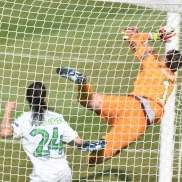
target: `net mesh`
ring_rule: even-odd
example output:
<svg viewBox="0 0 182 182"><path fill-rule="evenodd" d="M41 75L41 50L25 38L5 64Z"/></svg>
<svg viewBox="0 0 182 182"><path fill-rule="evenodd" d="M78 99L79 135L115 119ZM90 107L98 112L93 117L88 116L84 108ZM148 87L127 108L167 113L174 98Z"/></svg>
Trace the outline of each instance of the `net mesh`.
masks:
<svg viewBox="0 0 182 182"><path fill-rule="evenodd" d="M84 140L95 140L106 134L109 129L108 125L92 112L79 105L77 101L77 86L56 74L56 69L62 66L68 66L86 74L90 82L94 88L95 92L113 95L125 95L133 90L133 82L135 81L140 65L128 47L127 43L122 40L121 30L128 26L137 26L140 32L149 32L166 25L166 16L165 5L160 4L161 9L147 8L147 4L144 6L129 4L122 2L89 1L73 0L64 0L60 1L56 0L46 1L25 0L7 1L0 0L0 43L0 104L1 108L0 117L2 121L6 101L16 101L18 105L17 111L12 113L11 119L14 120L22 112L29 111L29 107L25 97L26 88L34 81L40 81L44 83L48 92L48 105L54 108L55 111L63 115L65 119L79 134ZM157 181L158 177L158 168L160 137L160 124L149 127L145 135L139 140L123 151L123 152L102 164L92 168L88 168L85 161L87 153L65 145L65 151L73 176L73 181L148 181ZM25 153L21 145L19 140L7 139L0 138L0 181L29 181L29 175L32 170L31 162ZM175 122L175 133L174 138L175 144L174 151L173 174L173 182L182 180L181 167L181 133L182 135L181 120L181 71L178 71L178 78L175 111L176 115ZM151 45L162 55L165 51L165 45L160 42L151 42ZM181 43L181 33L178 38ZM181 51L181 44L179 44L179 48Z"/></svg>

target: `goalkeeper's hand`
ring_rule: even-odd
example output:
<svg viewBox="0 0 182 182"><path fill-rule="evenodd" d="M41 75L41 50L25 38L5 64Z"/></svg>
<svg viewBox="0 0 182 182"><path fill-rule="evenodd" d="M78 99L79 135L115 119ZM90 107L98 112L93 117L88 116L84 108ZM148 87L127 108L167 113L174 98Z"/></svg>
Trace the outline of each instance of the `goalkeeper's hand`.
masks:
<svg viewBox="0 0 182 182"><path fill-rule="evenodd" d="M120 32L124 35L123 38L123 40L127 40L128 39L130 35L132 35L136 33L138 33L138 31L137 27L133 26L129 27L128 27L121 31L123 32Z"/></svg>
<svg viewBox="0 0 182 182"><path fill-rule="evenodd" d="M105 139L100 139L96 141L91 143L86 141L81 144L83 145L79 145L76 147L80 150L83 150L89 152L93 151L97 151L101 150L105 148L106 143Z"/></svg>
<svg viewBox="0 0 182 182"><path fill-rule="evenodd" d="M85 140L82 144L77 146L77 149L87 151L89 151L90 143L91 142L86 141Z"/></svg>
<svg viewBox="0 0 182 182"><path fill-rule="evenodd" d="M174 28L169 26L166 26L161 28L155 32L151 32L151 39L155 41L157 40L161 40L159 41L166 43L170 42L170 40L168 40L176 35L175 29Z"/></svg>

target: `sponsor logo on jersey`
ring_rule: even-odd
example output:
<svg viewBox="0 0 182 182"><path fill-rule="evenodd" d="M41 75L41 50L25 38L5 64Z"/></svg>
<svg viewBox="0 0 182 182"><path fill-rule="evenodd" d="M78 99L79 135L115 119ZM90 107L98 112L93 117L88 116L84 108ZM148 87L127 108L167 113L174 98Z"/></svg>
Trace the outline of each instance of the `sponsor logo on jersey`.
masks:
<svg viewBox="0 0 182 182"><path fill-rule="evenodd" d="M145 52L141 57L140 59L143 60L147 57L148 54Z"/></svg>
<svg viewBox="0 0 182 182"><path fill-rule="evenodd" d="M66 121L62 118L64 117L58 117L56 118L51 118L47 120L39 121L30 121L31 126L45 126L49 125L60 124L60 123Z"/></svg>

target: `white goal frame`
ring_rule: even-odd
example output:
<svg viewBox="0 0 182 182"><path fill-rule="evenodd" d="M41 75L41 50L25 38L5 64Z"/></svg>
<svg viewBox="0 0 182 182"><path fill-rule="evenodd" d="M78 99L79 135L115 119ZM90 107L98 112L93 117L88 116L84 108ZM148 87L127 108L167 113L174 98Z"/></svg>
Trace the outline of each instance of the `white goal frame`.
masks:
<svg viewBox="0 0 182 182"><path fill-rule="evenodd" d="M161 122L161 128L160 139L161 137L160 144L160 148L159 167L159 182L163 182L163 181L167 182L171 182L172 180L172 172L173 160L174 144L173 137L175 133L174 123L175 117L175 105L176 85L174 89L174 90L169 99L168 102L165 107L165 114L163 119ZM176 28L177 34L177 36L172 39L170 43L166 44L165 49L166 53L169 50L174 49L179 50L179 39L180 29L179 24L181 20L181 15L177 13L173 13L169 12L167 14L167 20L166 24ZM180 180L180 178L177 179Z"/></svg>

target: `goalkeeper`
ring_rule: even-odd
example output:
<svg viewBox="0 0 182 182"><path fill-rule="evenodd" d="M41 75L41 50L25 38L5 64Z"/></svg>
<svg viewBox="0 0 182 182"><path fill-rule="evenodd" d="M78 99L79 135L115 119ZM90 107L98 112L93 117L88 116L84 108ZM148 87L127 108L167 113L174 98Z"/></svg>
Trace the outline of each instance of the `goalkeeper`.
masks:
<svg viewBox="0 0 182 182"><path fill-rule="evenodd" d="M87 80L86 76L73 69L66 67L58 68L57 72L60 76L65 77L77 84L78 84L78 99L81 105L93 111L97 114L106 122L111 126L110 131L101 139L94 143L82 145L79 149L85 149L90 152L86 159L87 164L90 166L94 166L103 162L109 159L131 144L133 142L141 137L145 132L148 126L159 122L164 114L164 106L173 90L176 79L175 73L182 64L182 56L178 50L169 50L166 55L160 58L150 45L148 44L148 40L160 40L163 42L168 42L175 34L174 29L169 27L163 27L156 33L138 33L137 27L129 27L122 32L126 35L122 38L128 42L130 48L142 65L142 70L140 70L136 79L133 92L128 94L125 96L112 96L101 94L96 94Z"/></svg>

